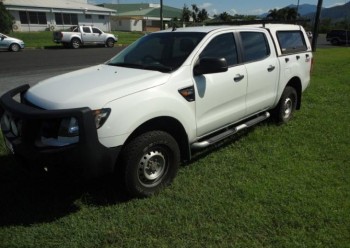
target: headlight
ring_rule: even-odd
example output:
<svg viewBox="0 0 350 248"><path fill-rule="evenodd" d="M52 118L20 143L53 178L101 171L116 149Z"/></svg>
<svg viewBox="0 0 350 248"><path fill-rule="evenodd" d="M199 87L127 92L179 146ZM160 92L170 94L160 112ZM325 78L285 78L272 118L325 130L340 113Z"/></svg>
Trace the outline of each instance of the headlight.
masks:
<svg viewBox="0 0 350 248"><path fill-rule="evenodd" d="M74 144L79 142L79 125L78 121L74 116L69 118L65 118L61 120L53 121L48 121L43 123L41 132L40 143L37 143L38 146L57 146L59 147Z"/></svg>
<svg viewBox="0 0 350 248"><path fill-rule="evenodd" d="M72 118L66 118L61 121L59 129L58 136L71 137L80 135L79 134L79 125L77 119L74 117L70 117Z"/></svg>
<svg viewBox="0 0 350 248"><path fill-rule="evenodd" d="M100 128L106 121L110 114L111 110L112 109L107 108L103 108L103 109L94 110L93 113L95 120L96 129Z"/></svg>

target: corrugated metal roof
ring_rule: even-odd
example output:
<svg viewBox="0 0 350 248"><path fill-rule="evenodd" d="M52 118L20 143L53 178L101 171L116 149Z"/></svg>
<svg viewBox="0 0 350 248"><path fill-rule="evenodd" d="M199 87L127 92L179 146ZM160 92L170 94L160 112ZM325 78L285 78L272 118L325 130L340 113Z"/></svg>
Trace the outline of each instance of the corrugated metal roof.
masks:
<svg viewBox="0 0 350 248"><path fill-rule="evenodd" d="M116 10L118 16L137 16L154 17L158 17L159 19L160 13L160 8L156 7L152 7L151 8L149 4L144 4L140 3L142 4L103 4L99 5L104 7ZM163 6L163 17L166 18L175 18L173 17L181 18L182 13L182 9L180 9L164 5Z"/></svg>
<svg viewBox="0 0 350 248"><path fill-rule="evenodd" d="M113 9L106 8L98 6L82 3L66 0L3 0L3 4L7 7L22 7L39 8L62 9L83 10L92 11L107 12L111 12L115 13L116 11Z"/></svg>

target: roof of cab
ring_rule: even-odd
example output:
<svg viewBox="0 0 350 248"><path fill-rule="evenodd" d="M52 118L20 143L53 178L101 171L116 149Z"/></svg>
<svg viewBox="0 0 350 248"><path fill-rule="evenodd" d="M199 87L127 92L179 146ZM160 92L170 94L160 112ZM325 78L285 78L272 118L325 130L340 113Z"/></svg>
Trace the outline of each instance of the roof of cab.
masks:
<svg viewBox="0 0 350 248"><path fill-rule="evenodd" d="M231 25L211 26L201 26L193 27L177 28L174 30L171 28L164 30L158 32L197 32L208 33L217 30L224 30L231 29L235 30L246 29L258 29L263 28L275 30L296 30L300 29L300 25L284 24L253 24L249 25Z"/></svg>

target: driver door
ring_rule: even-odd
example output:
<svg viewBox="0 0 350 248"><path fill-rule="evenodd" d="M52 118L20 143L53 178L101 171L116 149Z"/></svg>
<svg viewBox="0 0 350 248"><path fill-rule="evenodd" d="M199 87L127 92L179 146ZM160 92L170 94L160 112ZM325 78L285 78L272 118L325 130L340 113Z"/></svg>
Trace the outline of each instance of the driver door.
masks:
<svg viewBox="0 0 350 248"><path fill-rule="evenodd" d="M239 65L237 48L233 32L219 34L209 42L200 54L198 59L205 57L225 58L228 65L228 71L224 72L194 76L196 92L196 110L197 132L197 136L200 137L227 125L237 121L245 116L246 108L247 73L244 65Z"/></svg>

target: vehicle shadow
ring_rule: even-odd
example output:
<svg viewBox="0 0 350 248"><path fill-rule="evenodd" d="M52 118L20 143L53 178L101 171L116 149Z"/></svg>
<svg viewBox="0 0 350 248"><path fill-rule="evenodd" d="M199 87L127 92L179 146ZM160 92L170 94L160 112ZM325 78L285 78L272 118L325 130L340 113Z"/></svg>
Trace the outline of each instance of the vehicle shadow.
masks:
<svg viewBox="0 0 350 248"><path fill-rule="evenodd" d="M116 175L111 175L99 178L89 182L76 180L72 177L68 176L54 176L41 173L31 173L24 169L18 161L11 155L6 156L0 156L0 227L18 225L28 226L34 224L51 222L63 217L79 211L84 204L91 205L105 206L119 204L126 202L130 200L125 194ZM222 141L217 144L195 153L191 161L182 164L182 166L189 166L199 160L203 159L211 153L222 149L232 144L248 135L255 127L252 127L247 130L244 130ZM270 125L269 121L265 121L266 125Z"/></svg>
<svg viewBox="0 0 350 248"><path fill-rule="evenodd" d="M0 156L0 226L6 226L21 225L28 226L33 224L50 222L79 211L83 204L106 205L122 203L128 200L121 192L121 190L115 189L116 185L111 178L101 178L94 181L84 182L77 180L72 180L71 178L47 175L43 173L33 173L29 172L22 167L19 162L15 160L13 156Z"/></svg>

